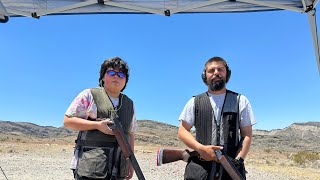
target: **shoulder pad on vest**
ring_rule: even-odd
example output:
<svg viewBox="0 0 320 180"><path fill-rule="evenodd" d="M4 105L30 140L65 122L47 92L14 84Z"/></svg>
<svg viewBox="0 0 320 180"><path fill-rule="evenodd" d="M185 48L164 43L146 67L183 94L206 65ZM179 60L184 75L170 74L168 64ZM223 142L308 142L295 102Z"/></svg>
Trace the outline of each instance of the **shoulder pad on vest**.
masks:
<svg viewBox="0 0 320 180"><path fill-rule="evenodd" d="M239 93L229 90L227 90L227 93L230 93L240 95Z"/></svg>

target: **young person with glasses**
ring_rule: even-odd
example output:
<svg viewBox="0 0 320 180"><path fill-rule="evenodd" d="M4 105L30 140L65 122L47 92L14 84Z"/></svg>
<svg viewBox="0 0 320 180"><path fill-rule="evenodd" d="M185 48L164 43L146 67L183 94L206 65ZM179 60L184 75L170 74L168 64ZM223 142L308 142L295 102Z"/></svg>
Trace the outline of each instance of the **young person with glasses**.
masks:
<svg viewBox="0 0 320 180"><path fill-rule="evenodd" d="M74 173L74 178L78 180L87 179L131 179L133 175L134 170L128 159L125 159L117 143L112 131L108 125L112 124L113 113L116 113L133 151L134 151L134 135L137 129L137 122L135 117L135 113L133 101L128 97L122 93L126 86L129 79L129 68L126 62L117 56L104 61L101 66L99 81L99 87L95 88L86 89L79 94L73 101L65 113L64 120L64 126L79 131L78 137L76 141L74 156L71 164L71 168Z"/></svg>

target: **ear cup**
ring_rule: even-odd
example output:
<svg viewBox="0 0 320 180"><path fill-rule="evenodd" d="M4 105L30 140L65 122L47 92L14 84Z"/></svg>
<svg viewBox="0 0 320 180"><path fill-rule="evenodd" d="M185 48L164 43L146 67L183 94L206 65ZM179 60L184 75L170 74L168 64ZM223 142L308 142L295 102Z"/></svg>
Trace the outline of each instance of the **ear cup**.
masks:
<svg viewBox="0 0 320 180"><path fill-rule="evenodd" d="M226 72L227 70L226 78L226 82L227 84L231 76L231 70L228 65L227 63L226 66Z"/></svg>
<svg viewBox="0 0 320 180"><path fill-rule="evenodd" d="M202 75L201 76L204 83L207 84L207 82L205 81L207 81L205 69L202 71Z"/></svg>

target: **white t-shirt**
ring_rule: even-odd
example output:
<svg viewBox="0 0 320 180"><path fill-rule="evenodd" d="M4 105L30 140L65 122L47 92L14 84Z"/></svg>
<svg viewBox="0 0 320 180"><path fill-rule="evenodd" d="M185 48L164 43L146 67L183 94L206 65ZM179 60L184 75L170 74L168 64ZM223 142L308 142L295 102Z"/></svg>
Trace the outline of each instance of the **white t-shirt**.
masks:
<svg viewBox="0 0 320 180"><path fill-rule="evenodd" d="M70 117L77 117L85 119L88 119L89 116L92 120L97 118L97 107L95 103L90 89L86 89L80 93L79 94L73 101L70 105L65 114L66 115ZM135 115L135 108L133 107L134 108L133 121L132 119L131 132L135 133L137 130L137 123ZM110 97L111 100L114 107L117 107L119 103L119 98L114 98Z"/></svg>
<svg viewBox="0 0 320 180"><path fill-rule="evenodd" d="M243 95L241 95L240 98L239 106L240 118L240 127L249 126L253 125L256 123L251 106L248 99ZM194 112L195 108L194 101L195 97L192 97L187 103L179 117L179 120L183 120L184 121L188 124L192 126L194 126L195 118ZM218 125L220 122L220 117L225 97L226 93L221 94L217 95L209 93L208 93L211 104L215 114L215 118L216 118Z"/></svg>

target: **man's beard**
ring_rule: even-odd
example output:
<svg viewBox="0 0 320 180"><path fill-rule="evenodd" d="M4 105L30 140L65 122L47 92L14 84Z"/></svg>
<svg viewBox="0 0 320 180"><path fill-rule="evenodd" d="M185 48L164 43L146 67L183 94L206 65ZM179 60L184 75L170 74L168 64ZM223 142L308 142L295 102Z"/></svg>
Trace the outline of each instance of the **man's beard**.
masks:
<svg viewBox="0 0 320 180"><path fill-rule="evenodd" d="M209 84L209 88L213 91L218 91L222 90L225 86L225 84L226 84L224 80L220 75L219 77L220 79L216 81L214 81L212 80Z"/></svg>

